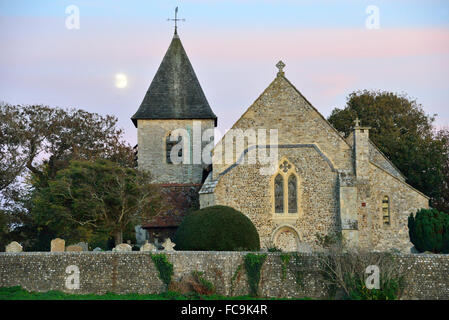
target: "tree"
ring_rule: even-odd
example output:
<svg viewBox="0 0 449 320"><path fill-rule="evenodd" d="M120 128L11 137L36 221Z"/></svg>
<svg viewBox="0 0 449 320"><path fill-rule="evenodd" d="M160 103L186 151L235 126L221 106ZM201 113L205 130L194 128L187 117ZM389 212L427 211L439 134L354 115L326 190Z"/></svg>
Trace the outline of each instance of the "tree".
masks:
<svg viewBox="0 0 449 320"><path fill-rule="evenodd" d="M23 170L26 164L26 157L21 151L22 140L20 134L18 134L20 124L17 120L19 117L19 112L17 108L7 105L0 105L0 192L13 183Z"/></svg>
<svg viewBox="0 0 449 320"><path fill-rule="evenodd" d="M57 230L58 236L62 236L68 239L89 241L95 232L114 236L116 244L123 243L122 233L128 228L156 214L164 205L159 188L149 183L149 175L130 168L123 167L116 163L105 160L96 160L95 162L83 161L71 161L69 167L58 172L55 179L49 181L48 187L42 188L38 191L34 199L34 206L32 212L37 222L41 225L48 226L53 230Z"/></svg>
<svg viewBox="0 0 449 320"><path fill-rule="evenodd" d="M449 215L441 212L435 209L420 209L415 216L411 213L408 219L408 224L410 239L419 252L429 251L436 253L449 253Z"/></svg>
<svg viewBox="0 0 449 320"><path fill-rule="evenodd" d="M371 91L364 90L351 93L348 97L346 107L342 109L337 108L333 110L328 120L337 130L349 135L354 125L354 120L358 117L363 125L371 127L370 138L407 178L407 182L430 197L432 206L436 206L443 211L449 211L449 196L447 192L447 183L449 176L444 169L447 165L449 152L448 135L447 130L436 135L433 125L435 117L426 114L420 104L404 95L399 95L391 92Z"/></svg>
<svg viewBox="0 0 449 320"><path fill-rule="evenodd" d="M91 160L102 158L108 159L130 167L134 166L134 154L132 148L122 140L123 131L116 128L117 118L109 115L104 116L78 109L64 109L38 105L14 106L2 104L0 108L0 191L15 181L18 176L22 174L25 167L30 171L42 186L47 186L48 180L54 178L58 170L66 167L71 160Z"/></svg>
<svg viewBox="0 0 449 320"><path fill-rule="evenodd" d="M131 146L123 140L123 131L117 128L117 118L109 115L105 116L76 109L64 109L38 105L16 105L0 104L0 208L6 217L9 232L8 237L21 242L27 249L38 250L45 250L49 245L47 240L54 236L54 231L46 227L38 226L30 212L33 205L34 194L39 192L41 188L47 188L50 180L54 179L58 171L67 167L71 160L83 160L108 159L127 167L135 167L135 156Z"/></svg>
<svg viewBox="0 0 449 320"><path fill-rule="evenodd" d="M443 152L442 156L444 162L442 168L442 174L443 178L439 186L438 194L433 198L433 204L437 209L441 211L449 214L449 129L441 129L436 133L436 138L442 145Z"/></svg>

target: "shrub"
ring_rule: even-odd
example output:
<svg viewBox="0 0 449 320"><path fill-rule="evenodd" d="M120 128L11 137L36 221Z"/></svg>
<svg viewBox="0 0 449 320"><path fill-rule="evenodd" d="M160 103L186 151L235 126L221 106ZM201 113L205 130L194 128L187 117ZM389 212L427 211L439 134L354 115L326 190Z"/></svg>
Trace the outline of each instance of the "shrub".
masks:
<svg viewBox="0 0 449 320"><path fill-rule="evenodd" d="M364 251L357 251L353 249L345 250L341 247L333 247L327 252L319 255L319 270L323 277L324 282L328 287L330 297L359 300L390 300L397 299L401 297L405 282L404 270L398 267L397 257L390 253L383 253ZM379 289L369 289L366 287L367 273L367 266L377 266L379 269Z"/></svg>
<svg viewBox="0 0 449 320"><path fill-rule="evenodd" d="M255 227L249 219L240 212L230 207L222 206L212 206L193 212L186 216L176 232L174 240L177 250L209 251L256 251L260 250L260 242L258 233Z"/></svg>
<svg viewBox="0 0 449 320"><path fill-rule="evenodd" d="M430 251L436 253L449 253L449 215L441 212L435 209L420 209L414 217L412 213L408 219L408 224L410 240L419 252Z"/></svg>
<svg viewBox="0 0 449 320"><path fill-rule="evenodd" d="M204 273L204 272L197 271L193 271L192 274L195 280L198 285L194 285L193 287L196 293L200 294L201 295L211 295L211 294L215 293L215 288L214 284L203 277Z"/></svg>

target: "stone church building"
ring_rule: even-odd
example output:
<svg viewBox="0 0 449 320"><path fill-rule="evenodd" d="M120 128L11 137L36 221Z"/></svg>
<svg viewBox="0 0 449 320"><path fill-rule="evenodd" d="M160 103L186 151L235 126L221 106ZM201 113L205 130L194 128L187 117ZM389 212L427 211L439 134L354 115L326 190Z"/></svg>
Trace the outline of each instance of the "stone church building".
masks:
<svg viewBox="0 0 449 320"><path fill-rule="evenodd" d="M276 77L212 150L213 163L186 161L195 157L194 148L199 146L195 135L200 136L217 126L217 119L204 94L176 30L174 37L138 110L132 118L138 133L138 168L150 171L154 181L171 191L178 204L178 212L160 215L143 226L156 238L162 235L171 236L189 208L225 205L239 210L251 220L258 230L262 248L276 247L286 251L308 251L319 250L323 238L342 235L346 244L372 250L397 249L408 252L413 245L409 242L407 219L410 213L428 207L429 198L406 183L406 179L369 139L369 129L356 120L352 133L346 138L336 130L285 76L283 63L279 62ZM224 151L237 150L238 139L228 136L237 132L259 132L258 129L277 130L277 141L260 144L258 139L244 139L242 152L235 151L231 161L220 161ZM276 159L270 163L268 173L260 169L267 164L258 157L260 150L266 153L276 150ZM175 164L170 157L176 144L181 141L185 142L175 153L184 160ZM188 133L174 141L170 136L178 128ZM202 148L214 140L212 135L210 141L200 142ZM200 132L194 133L199 124Z"/></svg>

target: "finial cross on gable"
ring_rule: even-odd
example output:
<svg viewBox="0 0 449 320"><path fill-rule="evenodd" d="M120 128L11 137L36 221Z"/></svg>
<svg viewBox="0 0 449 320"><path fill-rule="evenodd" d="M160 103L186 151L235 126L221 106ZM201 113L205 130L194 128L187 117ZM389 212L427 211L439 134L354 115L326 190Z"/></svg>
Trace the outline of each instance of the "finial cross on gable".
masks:
<svg viewBox="0 0 449 320"><path fill-rule="evenodd" d="M167 21L174 21L175 23L175 34L177 34L177 22L180 21L185 21L185 19L181 19L177 18L178 12L178 7L176 7L175 10L175 18L173 19L167 19Z"/></svg>
<svg viewBox="0 0 449 320"><path fill-rule="evenodd" d="M355 127L359 127L361 123L360 124L360 119L357 117L355 121L354 120L355 126Z"/></svg>
<svg viewBox="0 0 449 320"><path fill-rule="evenodd" d="M279 69L278 74L279 75L283 75L284 73L283 69L286 65L282 62L284 61L279 61L276 65L277 68Z"/></svg>

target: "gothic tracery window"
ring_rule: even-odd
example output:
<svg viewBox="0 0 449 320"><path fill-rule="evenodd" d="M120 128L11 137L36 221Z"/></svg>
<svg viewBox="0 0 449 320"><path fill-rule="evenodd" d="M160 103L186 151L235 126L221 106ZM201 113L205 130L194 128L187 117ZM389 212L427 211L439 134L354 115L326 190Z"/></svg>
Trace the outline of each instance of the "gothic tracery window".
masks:
<svg viewBox="0 0 449 320"><path fill-rule="evenodd" d="M274 212L280 216L287 214L298 214L298 179L295 173L295 167L286 160L283 160L279 166L278 171L275 175L273 183L274 207Z"/></svg>

